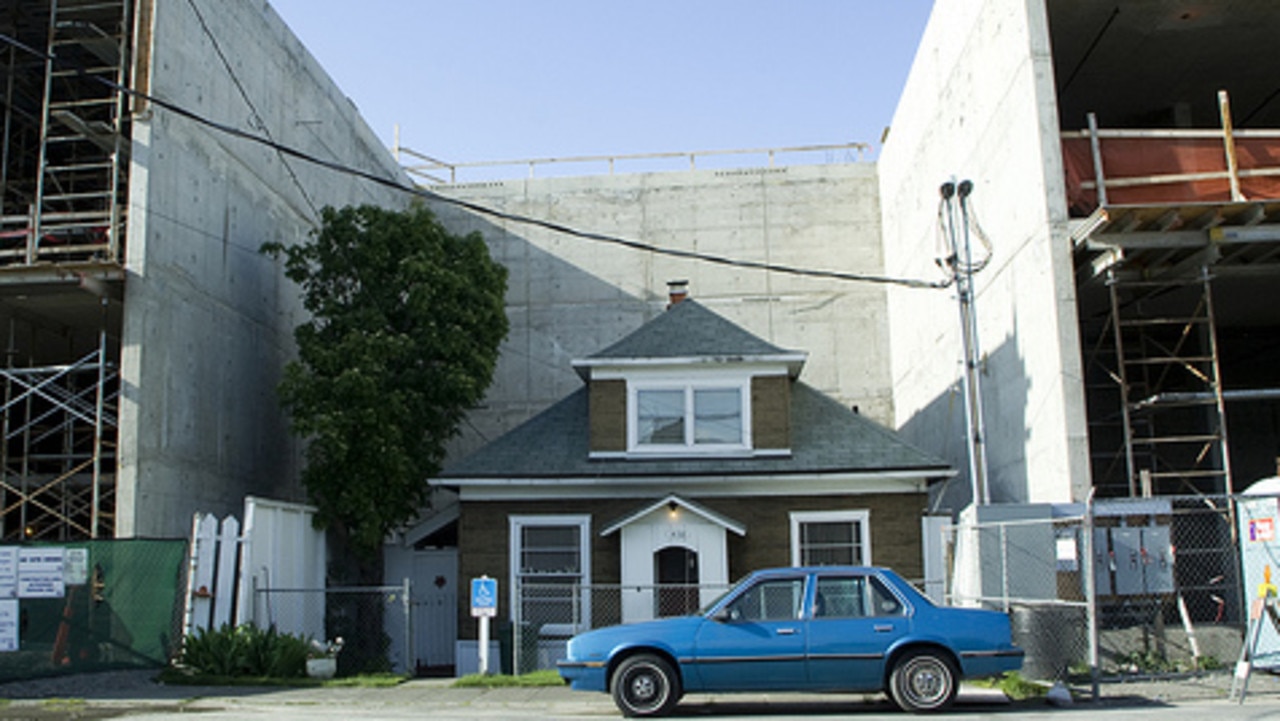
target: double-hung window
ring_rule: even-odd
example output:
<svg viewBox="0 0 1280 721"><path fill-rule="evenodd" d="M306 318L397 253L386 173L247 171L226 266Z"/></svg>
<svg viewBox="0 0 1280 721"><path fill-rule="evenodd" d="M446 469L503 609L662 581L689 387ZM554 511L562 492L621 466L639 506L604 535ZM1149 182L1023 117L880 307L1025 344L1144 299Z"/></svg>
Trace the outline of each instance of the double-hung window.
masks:
<svg viewBox="0 0 1280 721"><path fill-rule="evenodd" d="M749 445L748 431L749 407L746 385L742 383L706 384L646 383L633 386L631 450L639 452L709 452L746 449Z"/></svg>
<svg viewBox="0 0 1280 721"><path fill-rule="evenodd" d="M568 635L587 627L590 612L585 602L589 580L589 516L556 516L511 516L510 521L512 592L513 606L521 623L540 626L546 635Z"/></svg>
<svg viewBox="0 0 1280 721"><path fill-rule="evenodd" d="M825 511L791 512L791 523L792 564L798 566L846 565L867 565L871 564L869 512L865 510Z"/></svg>

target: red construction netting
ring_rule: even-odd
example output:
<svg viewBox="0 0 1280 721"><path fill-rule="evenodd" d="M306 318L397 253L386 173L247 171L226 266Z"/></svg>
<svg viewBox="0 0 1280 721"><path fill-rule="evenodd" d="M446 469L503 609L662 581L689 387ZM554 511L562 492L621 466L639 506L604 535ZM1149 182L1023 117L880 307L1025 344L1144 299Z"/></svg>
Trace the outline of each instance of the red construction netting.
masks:
<svg viewBox="0 0 1280 721"><path fill-rule="evenodd" d="M1160 138L1100 138L1099 143L1109 205L1231 202L1230 181L1225 175L1227 164L1223 141L1219 138ZM1082 183L1095 181L1093 158L1089 138L1063 138L1062 144L1069 206L1073 215L1084 216L1098 207L1096 189L1082 187ZM1268 167L1280 174L1280 138L1238 138L1234 140L1239 174ZM1280 175L1239 178L1241 191L1247 200L1280 200ZM1224 173L1223 177L1215 179L1149 183L1118 188L1110 182L1128 178L1214 172Z"/></svg>

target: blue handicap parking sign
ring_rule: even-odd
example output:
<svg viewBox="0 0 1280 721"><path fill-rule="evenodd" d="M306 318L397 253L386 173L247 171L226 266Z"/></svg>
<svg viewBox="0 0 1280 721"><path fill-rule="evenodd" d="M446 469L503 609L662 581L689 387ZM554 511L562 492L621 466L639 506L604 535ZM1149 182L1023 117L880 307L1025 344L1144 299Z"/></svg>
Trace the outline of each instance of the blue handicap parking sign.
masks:
<svg viewBox="0 0 1280 721"><path fill-rule="evenodd" d="M497 580L487 577L472 579L471 585L471 613L472 617L487 616L496 616L497 602Z"/></svg>

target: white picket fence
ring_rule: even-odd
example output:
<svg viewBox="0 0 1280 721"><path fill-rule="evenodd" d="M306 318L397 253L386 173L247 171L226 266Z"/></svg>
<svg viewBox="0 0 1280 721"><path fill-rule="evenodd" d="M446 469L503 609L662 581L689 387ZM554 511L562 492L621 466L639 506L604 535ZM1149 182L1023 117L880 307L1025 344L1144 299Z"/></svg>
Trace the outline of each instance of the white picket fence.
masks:
<svg viewBox="0 0 1280 721"><path fill-rule="evenodd" d="M324 589L325 585L326 548L324 534L311 526L315 509L306 505L276 501L250 496L245 499L243 528L233 515L220 520L212 514L195 514L193 524L183 630L184 636L198 629L217 629L228 623L264 625L266 610L258 607L263 594L254 592L274 588ZM291 614L277 610L271 614L270 624L282 632L324 639L323 614Z"/></svg>

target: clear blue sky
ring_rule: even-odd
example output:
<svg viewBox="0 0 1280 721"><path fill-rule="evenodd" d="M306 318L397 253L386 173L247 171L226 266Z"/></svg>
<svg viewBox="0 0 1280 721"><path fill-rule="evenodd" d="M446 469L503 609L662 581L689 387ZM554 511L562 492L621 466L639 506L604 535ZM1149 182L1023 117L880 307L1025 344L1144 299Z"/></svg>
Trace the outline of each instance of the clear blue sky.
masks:
<svg viewBox="0 0 1280 721"><path fill-rule="evenodd" d="M582 155L772 147L859 142L879 144L881 132L890 121L933 0L927 0L537 0L269 0L357 107L373 129L389 146L398 123L402 145L453 163Z"/></svg>

